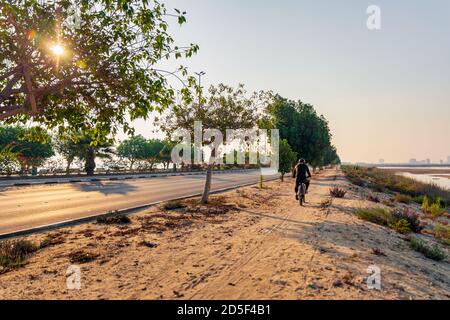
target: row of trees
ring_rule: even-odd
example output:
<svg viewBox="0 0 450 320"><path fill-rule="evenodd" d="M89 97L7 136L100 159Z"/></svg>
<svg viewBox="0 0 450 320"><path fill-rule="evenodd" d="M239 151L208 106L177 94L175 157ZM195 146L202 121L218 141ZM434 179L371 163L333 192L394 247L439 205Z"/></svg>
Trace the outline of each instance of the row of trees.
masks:
<svg viewBox="0 0 450 320"><path fill-rule="evenodd" d="M28 128L20 126L0 126L0 173L9 174L18 171L24 174L31 171L35 175L39 167L43 166L46 161L57 153L65 160L66 168L66 174L70 174L70 169L75 160L84 161L84 169L88 175L93 175L96 167L96 158L111 159L115 156L128 164L130 170L133 170L134 165L139 162L141 168L152 171L156 163L162 163L167 169L171 161L172 142L155 139L146 139L140 135L130 137L115 147L111 139L101 143L93 143L91 138L80 133L62 136L57 134L53 135L36 127Z"/></svg>

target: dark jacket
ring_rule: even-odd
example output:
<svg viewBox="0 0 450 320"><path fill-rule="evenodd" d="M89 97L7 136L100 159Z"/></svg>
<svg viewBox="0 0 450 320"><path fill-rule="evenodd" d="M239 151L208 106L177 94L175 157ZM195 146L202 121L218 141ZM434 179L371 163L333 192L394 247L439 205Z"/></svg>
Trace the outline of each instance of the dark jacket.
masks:
<svg viewBox="0 0 450 320"><path fill-rule="evenodd" d="M296 183L305 181L308 178L306 177L311 177L311 174L309 168L306 164L300 163L295 168L293 174L293 178L296 178Z"/></svg>

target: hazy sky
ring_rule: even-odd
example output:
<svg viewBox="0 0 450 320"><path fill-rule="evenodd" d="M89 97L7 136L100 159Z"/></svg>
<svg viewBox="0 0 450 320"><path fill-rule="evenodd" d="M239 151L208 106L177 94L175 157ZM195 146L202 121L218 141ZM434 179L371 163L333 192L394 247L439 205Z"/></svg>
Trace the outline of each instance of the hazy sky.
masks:
<svg viewBox="0 0 450 320"><path fill-rule="evenodd" d="M415 1L411 0L384 1L344 0L338 1L256 0L166 0L168 8L179 8L187 11L188 23L180 27L174 24L170 31L180 45L194 43L201 47L196 56L185 63L192 72L201 70L207 73L201 81L206 85L223 82L232 85L244 83L248 90L272 90L285 97L310 103L329 120L335 144L343 161L378 161L381 157L387 162L402 162L414 158L422 159L429 158L433 161L446 160L450 153L450 0ZM368 5L378 5L381 9L381 30L369 31L366 26ZM150 136L150 123L138 122L137 132Z"/></svg>

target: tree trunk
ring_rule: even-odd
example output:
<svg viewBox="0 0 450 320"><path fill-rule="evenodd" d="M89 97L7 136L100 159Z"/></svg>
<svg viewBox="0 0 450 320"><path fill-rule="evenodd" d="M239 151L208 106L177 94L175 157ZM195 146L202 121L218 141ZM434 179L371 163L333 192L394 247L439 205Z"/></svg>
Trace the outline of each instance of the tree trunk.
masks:
<svg viewBox="0 0 450 320"><path fill-rule="evenodd" d="M133 166L135 161L131 160L130 163L130 167L129 169L132 173L133 169Z"/></svg>
<svg viewBox="0 0 450 320"><path fill-rule="evenodd" d="M214 162L211 161L212 157L215 161L216 153L216 152L215 148L211 150L211 154L207 168L205 184L204 189L202 196L201 203L204 204L208 203L211 185L212 177L212 173L214 166Z"/></svg>
<svg viewBox="0 0 450 320"><path fill-rule="evenodd" d="M94 175L94 171L96 166L95 161L95 153L93 149L92 148L88 148L86 156L85 169L86 172L88 176L90 176Z"/></svg>
<svg viewBox="0 0 450 320"><path fill-rule="evenodd" d="M73 158L68 158L70 159L66 159L67 163L66 170L66 175L70 175L70 167L73 161Z"/></svg>
<svg viewBox="0 0 450 320"><path fill-rule="evenodd" d="M285 173L281 173L281 182L284 182L284 177Z"/></svg>
<svg viewBox="0 0 450 320"><path fill-rule="evenodd" d="M209 196L211 184L212 176L212 171L213 165L211 164L210 163L207 167L206 177L204 189L202 196L201 203L204 204L208 203Z"/></svg>

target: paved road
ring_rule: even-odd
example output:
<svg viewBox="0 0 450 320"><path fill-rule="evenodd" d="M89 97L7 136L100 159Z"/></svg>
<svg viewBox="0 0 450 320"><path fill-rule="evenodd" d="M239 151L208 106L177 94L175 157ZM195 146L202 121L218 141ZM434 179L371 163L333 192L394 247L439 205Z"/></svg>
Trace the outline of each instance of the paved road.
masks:
<svg viewBox="0 0 450 320"><path fill-rule="evenodd" d="M75 219L85 218L115 210L124 209L161 201L202 193L205 175L193 175L191 176L170 176L128 180L112 181L85 182L65 184L4 188L0 188L0 235ZM217 190L246 184L255 183L259 180L260 170L246 172L218 174L213 175L212 190Z"/></svg>

